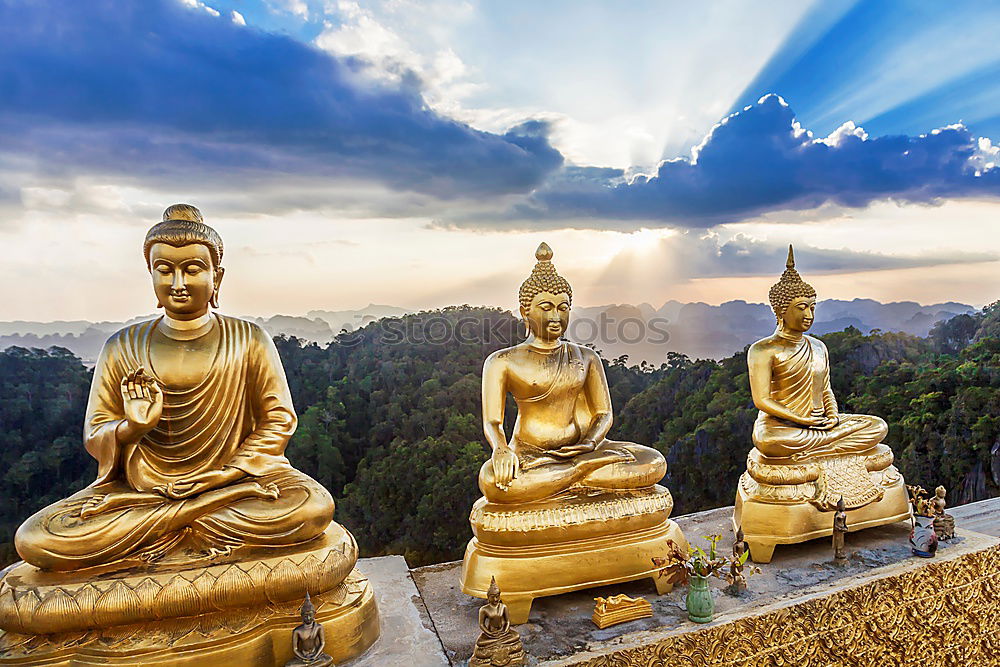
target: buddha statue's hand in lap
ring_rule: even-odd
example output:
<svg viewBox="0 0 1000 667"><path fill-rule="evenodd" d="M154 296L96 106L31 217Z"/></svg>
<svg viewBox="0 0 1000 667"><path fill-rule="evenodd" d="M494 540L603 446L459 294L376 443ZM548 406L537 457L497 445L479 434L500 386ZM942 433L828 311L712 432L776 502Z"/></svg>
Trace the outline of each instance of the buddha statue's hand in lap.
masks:
<svg viewBox="0 0 1000 667"><path fill-rule="evenodd" d="M655 450L637 444L607 440L613 417L610 394L601 359L591 350L560 339L568 327L572 290L551 264L552 251L543 243L536 252L537 265L519 291L520 314L529 328L525 342L493 353L484 364L482 388L484 432L493 450L491 458L482 466L478 485L488 501L495 503L522 503L548 498L576 485L602 489L633 489L654 486L667 470L663 456ZM505 399L508 392L513 395L519 411L509 443L503 430Z"/></svg>
<svg viewBox="0 0 1000 667"><path fill-rule="evenodd" d="M823 456L867 453L877 447L887 433L887 424L880 417L840 413L830 382L830 364L826 347L821 341L805 334L815 319L816 291L801 279L794 267L794 259L790 248L785 274L770 290L770 300L777 319L777 328L774 334L751 345L748 351L749 376L754 404L760 411L754 427L753 441L758 451L766 457L799 462Z"/></svg>
<svg viewBox="0 0 1000 667"><path fill-rule="evenodd" d="M144 251L158 305L165 310L161 317L125 327L109 338L96 365L85 421L85 448L98 462L98 478L89 487L36 513L19 528L14 543L24 561L44 570L75 570L135 558L147 561L159 560L183 540L193 559L225 555L242 546L288 546L317 538L332 521L333 500L319 483L292 468L283 453L297 420L284 374L273 340L256 324L214 313L222 278L223 241L193 206L172 206L146 236Z"/></svg>

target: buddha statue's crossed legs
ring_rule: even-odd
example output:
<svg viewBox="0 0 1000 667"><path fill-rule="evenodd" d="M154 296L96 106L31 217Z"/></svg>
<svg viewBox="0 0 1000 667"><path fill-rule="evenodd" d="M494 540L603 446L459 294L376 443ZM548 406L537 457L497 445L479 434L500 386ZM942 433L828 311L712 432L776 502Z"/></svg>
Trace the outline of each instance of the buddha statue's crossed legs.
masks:
<svg viewBox="0 0 1000 667"><path fill-rule="evenodd" d="M520 472L504 490L497 486L491 460L483 464L479 475L479 485L483 494L490 502L501 503L531 502L553 496L575 485L604 489L634 489L651 487L664 477L667 466L662 455L654 449L637 444L606 439L597 445L594 451L577 455L568 460L562 460L552 454L534 448L524 447L515 442L511 443L521 462Z"/></svg>
<svg viewBox="0 0 1000 667"><path fill-rule="evenodd" d="M119 481L89 487L34 514L18 530L15 540L17 551L28 563L49 570L71 570L103 564L134 556L147 560L154 560L187 535L199 540L211 556L244 545L268 546L301 543L320 535L330 522L334 507L330 492L309 477L293 469L283 471L209 491L187 499L173 500L154 493L135 492Z"/></svg>

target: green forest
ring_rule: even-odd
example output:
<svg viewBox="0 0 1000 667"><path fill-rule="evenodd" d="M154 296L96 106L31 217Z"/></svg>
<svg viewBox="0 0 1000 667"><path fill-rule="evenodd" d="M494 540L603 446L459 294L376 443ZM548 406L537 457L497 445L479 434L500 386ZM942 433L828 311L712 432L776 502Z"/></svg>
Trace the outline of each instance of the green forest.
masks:
<svg viewBox="0 0 1000 667"><path fill-rule="evenodd" d="M520 325L508 311L462 306L373 323L358 332L344 332L326 348L285 337L276 338L299 416L299 426L286 451L293 464L325 485L337 500L336 519L354 533L364 555L403 554L412 566L461 558L470 533L467 514L478 495L477 472L489 455L480 424L480 370L488 353L521 340ZM927 338L875 331L866 335L853 328L823 336L833 363L832 381L842 411L881 415L887 420L898 465L909 483L948 486L951 505L1000 495L1000 304L979 312L938 323ZM668 474L663 483L673 491L676 515L731 504L739 475L743 472L756 412L750 399L745 351L720 361L691 359L671 352L661 366L629 365L627 356L605 361L617 415L610 437L652 445L667 456ZM42 350L13 347L0 352L0 518L0 567L17 559L11 539L19 523L36 510L92 482L97 468L81 445L82 424L91 373L76 356L61 348Z"/></svg>

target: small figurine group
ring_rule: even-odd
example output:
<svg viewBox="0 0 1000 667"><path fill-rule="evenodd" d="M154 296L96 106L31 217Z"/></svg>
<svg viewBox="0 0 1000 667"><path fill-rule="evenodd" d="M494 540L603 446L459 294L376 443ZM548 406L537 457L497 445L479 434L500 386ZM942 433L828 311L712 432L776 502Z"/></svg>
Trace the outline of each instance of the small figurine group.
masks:
<svg viewBox="0 0 1000 667"><path fill-rule="evenodd" d="M913 526L910 538L911 549L916 556L927 558L933 557L936 552L939 540L952 540L955 536L955 525L954 518L945 512L946 506L946 489L942 486L937 487L933 498L928 499L926 490L918 486L908 486L913 510Z"/></svg>

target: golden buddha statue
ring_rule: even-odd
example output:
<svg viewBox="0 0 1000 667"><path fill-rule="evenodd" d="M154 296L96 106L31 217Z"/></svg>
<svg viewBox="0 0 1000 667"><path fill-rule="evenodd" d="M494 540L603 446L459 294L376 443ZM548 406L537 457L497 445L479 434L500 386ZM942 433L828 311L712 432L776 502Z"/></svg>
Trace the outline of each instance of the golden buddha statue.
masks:
<svg viewBox="0 0 1000 667"><path fill-rule="evenodd" d="M663 593L671 588L651 566L652 558L662 553L669 538L686 547L686 540L669 517L673 504L669 491L657 484L667 471L663 455L650 447L607 439L613 418L610 394L602 362L594 351L561 339L568 327L572 289L551 264L552 250L543 242L536 252L537 265L519 290L520 313L526 324L528 338L518 345L492 353L484 363L482 389L484 433L494 452L479 473L479 485L484 497L474 505L470 519L475 537L469 544L462 569L463 591L484 598L492 574L506 593L512 623L526 622L532 598L600 585L648 577L656 580ZM506 394L512 395L519 411L509 442L503 430Z"/></svg>
<svg viewBox="0 0 1000 667"><path fill-rule="evenodd" d="M27 635L103 631L161 620L226 612L251 605L262 608L313 593L322 605L321 614L338 616L354 635L338 651L342 658L359 653L378 635L377 614L368 583L353 570L358 554L352 535L332 521L334 503L326 488L292 467L283 454L297 421L279 356L271 338L256 324L215 313L224 272L222 240L191 205L174 205L146 235L143 251L162 316L126 327L109 337L96 364L85 420L84 447L98 461L98 477L90 486L35 513L18 528L14 544L24 563L15 566L0 583L0 629ZM269 644L272 621L232 639L234 650L252 653ZM150 639L127 650L153 651L169 649ZM203 619L203 625L225 636L231 630ZM356 608L348 615L341 607L347 597ZM23 609L26 598L35 602L32 610Z"/></svg>
<svg viewBox="0 0 1000 667"><path fill-rule="evenodd" d="M785 271L768 295L777 321L776 333L751 345L747 355L753 404L760 410L752 434L753 445L737 494L733 528L743 526L754 562L769 562L775 545L793 543L831 535L833 523L828 513L835 511L839 498L844 499L852 531L909 518L909 509L904 482L893 464L893 453L882 441L889 430L884 420L876 416L840 413L830 383L830 364L826 347L821 341L805 334L815 319L816 291L795 271L793 250L790 245Z"/></svg>

